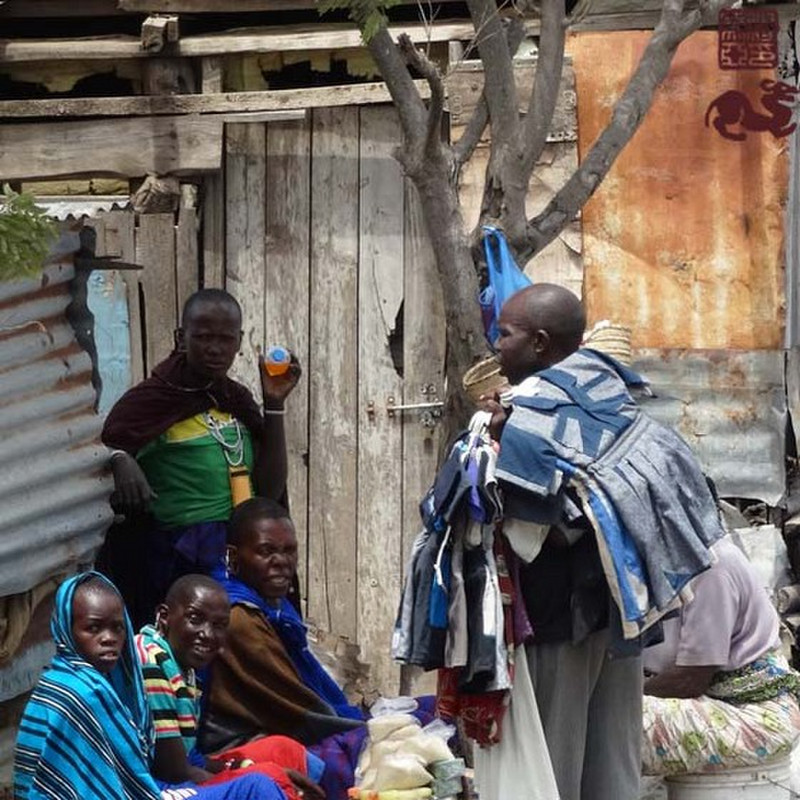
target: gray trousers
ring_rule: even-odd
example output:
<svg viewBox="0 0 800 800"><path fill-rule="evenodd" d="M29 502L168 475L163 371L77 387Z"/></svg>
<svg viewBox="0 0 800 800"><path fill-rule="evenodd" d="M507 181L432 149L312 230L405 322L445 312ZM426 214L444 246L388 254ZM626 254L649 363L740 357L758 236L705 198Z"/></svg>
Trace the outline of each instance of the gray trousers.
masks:
<svg viewBox="0 0 800 800"><path fill-rule="evenodd" d="M527 646L527 656L537 702L561 800L637 800L639 794L642 730L642 665L640 657L614 659L608 658L609 631L604 630L591 635L577 646L569 642Z"/></svg>

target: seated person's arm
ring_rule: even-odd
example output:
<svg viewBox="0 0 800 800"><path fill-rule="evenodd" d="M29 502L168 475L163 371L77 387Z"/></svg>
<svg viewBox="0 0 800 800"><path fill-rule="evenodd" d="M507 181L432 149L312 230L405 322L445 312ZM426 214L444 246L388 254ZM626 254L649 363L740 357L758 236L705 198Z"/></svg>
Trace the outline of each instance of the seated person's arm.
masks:
<svg viewBox="0 0 800 800"><path fill-rule="evenodd" d="M201 784L213 777L211 772L192 765L189 761L182 739L179 737L161 738L156 739L153 773L156 778L168 783L182 783L188 781Z"/></svg>
<svg viewBox="0 0 800 800"><path fill-rule="evenodd" d="M646 678L644 685L644 694L659 697L686 698L698 697L706 692L719 668L718 666L675 666L659 674Z"/></svg>
<svg viewBox="0 0 800 800"><path fill-rule="evenodd" d="M651 696L681 698L697 697L707 692L716 673L725 667L729 660L730 644L737 618L737 598L736 591L729 578L723 571L712 566L695 580L692 586L694 597L681 610L677 649L673 664L645 680L644 693Z"/></svg>

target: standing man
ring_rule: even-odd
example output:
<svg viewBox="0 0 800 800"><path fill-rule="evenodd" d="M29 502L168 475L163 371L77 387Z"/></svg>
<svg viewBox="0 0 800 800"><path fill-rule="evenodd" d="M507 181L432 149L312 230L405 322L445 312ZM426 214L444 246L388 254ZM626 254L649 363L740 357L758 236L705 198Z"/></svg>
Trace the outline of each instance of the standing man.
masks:
<svg viewBox="0 0 800 800"><path fill-rule="evenodd" d="M493 434L501 443L496 473L504 490L504 530L512 546L527 564L522 573L522 592L535 636L526 654L561 800L637 800L639 792L642 697L641 636L670 608L680 604L680 594L692 577L709 566L708 545L722 535L714 503L699 467L687 445L673 432L641 413L628 388L645 384L636 374L604 355L580 348L586 320L580 301L569 291L553 284L537 284L514 295L503 307L499 320L498 360L512 387L510 404L489 399Z"/></svg>

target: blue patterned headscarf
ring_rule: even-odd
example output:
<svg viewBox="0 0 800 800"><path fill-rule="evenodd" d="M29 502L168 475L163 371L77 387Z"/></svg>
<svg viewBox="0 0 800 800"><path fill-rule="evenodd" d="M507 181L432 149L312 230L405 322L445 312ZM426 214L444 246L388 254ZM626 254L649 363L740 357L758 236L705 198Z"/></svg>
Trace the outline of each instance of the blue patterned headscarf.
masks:
<svg viewBox="0 0 800 800"><path fill-rule="evenodd" d="M159 800L160 792L148 769L154 740L151 720L135 653L132 625L125 611L126 640L120 659L108 676L99 673L77 650L72 632L74 596L78 588L90 579L99 579L117 593L117 588L98 572L86 572L69 579L59 586L50 627L57 651L50 665L43 674L27 705L20 724L14 762L14 792L18 800Z"/></svg>

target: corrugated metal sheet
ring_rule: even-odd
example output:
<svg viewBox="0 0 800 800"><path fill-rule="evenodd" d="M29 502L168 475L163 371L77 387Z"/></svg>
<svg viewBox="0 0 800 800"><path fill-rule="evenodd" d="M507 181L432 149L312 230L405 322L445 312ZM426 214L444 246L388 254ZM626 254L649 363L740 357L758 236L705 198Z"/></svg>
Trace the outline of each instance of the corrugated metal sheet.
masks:
<svg viewBox="0 0 800 800"><path fill-rule="evenodd" d="M77 195L73 196L38 196L36 201L38 206L44 209L50 217L63 221L71 219L79 220L85 217L94 217L103 212L126 209L130 204L129 197L118 195Z"/></svg>
<svg viewBox="0 0 800 800"><path fill-rule="evenodd" d="M68 282L74 276L71 252L79 247L75 231L63 236L58 248L61 258L46 268L41 280L0 284L0 503L0 597L27 591L47 578L91 562L112 516L108 503L112 479L102 470L107 454L98 439L102 419L94 412L95 393L91 383L91 360L79 347L64 313L70 301Z"/></svg>
<svg viewBox="0 0 800 800"><path fill-rule="evenodd" d="M720 71L717 65L717 32L697 32L680 45L671 69L643 123L582 213L586 303L590 320L609 319L631 326L635 347L735 348L740 350L777 349L783 346L784 308L783 243L788 141L765 133L748 133L745 141L730 141L704 124L709 103L728 89L744 93L755 109L760 108L760 80L775 77L773 71ZM574 34L568 43L576 78L580 150L584 155L606 123L650 36L645 32L608 32L599 34Z"/></svg>
<svg viewBox="0 0 800 800"><path fill-rule="evenodd" d="M633 366L648 378L657 397L642 402L646 411L661 421L674 426L692 446L706 472L713 478L722 496L758 499L775 506L783 496L786 483L784 454L787 408L784 387L784 355L782 351L662 350L639 350Z"/></svg>

